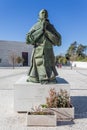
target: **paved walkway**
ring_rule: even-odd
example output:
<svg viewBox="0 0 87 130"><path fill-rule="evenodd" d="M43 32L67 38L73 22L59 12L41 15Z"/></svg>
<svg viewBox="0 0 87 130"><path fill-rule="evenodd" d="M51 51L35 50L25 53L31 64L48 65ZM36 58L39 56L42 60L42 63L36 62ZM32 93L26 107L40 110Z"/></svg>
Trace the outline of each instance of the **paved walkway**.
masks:
<svg viewBox="0 0 87 130"><path fill-rule="evenodd" d="M75 108L75 119L72 121L62 122L58 122L58 123L57 127L27 127L26 124L26 114L19 114L15 112L14 111L14 106L13 102L14 98L14 93L13 84L20 78L28 73L28 69L27 67L25 68L14 68L16 69L8 68L0 68L0 130L86 130L87 128L87 69L79 69L75 68L71 70L69 67L63 67L62 69L58 69L59 77L64 79L65 80L70 84L71 92L71 100Z"/></svg>

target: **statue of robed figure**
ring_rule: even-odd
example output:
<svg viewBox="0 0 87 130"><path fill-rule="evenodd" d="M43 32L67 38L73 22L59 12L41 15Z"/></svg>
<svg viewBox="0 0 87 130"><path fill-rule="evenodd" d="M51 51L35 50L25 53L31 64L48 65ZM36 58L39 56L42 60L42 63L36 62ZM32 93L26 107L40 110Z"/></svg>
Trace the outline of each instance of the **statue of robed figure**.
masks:
<svg viewBox="0 0 87 130"><path fill-rule="evenodd" d="M55 58L53 50L53 46L60 46L61 44L61 36L59 32L57 32L53 25L49 22L48 18L48 14L47 10L43 9L39 12L39 19L37 23L33 26L27 34L26 41L27 44L30 44L34 46L34 47L31 58L31 63L28 75L29 76L27 80L27 81L31 82L44 84L51 83L56 83L56 77L58 74L55 67Z"/></svg>

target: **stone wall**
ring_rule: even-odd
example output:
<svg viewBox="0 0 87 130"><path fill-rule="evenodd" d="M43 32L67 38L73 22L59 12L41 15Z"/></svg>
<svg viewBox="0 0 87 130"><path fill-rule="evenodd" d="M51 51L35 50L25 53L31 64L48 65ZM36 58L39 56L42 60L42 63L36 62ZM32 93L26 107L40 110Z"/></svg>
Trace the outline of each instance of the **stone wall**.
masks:
<svg viewBox="0 0 87 130"><path fill-rule="evenodd" d="M87 68L87 62L75 62L75 60L72 64L73 67L86 68Z"/></svg>

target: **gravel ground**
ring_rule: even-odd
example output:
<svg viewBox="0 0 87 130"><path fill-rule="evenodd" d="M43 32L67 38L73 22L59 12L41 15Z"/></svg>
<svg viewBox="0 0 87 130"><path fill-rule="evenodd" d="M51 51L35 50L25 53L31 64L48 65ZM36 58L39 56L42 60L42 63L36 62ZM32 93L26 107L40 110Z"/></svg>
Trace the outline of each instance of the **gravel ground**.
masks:
<svg viewBox="0 0 87 130"><path fill-rule="evenodd" d="M30 68L25 67L27 68L14 68L16 69L8 68L0 68L0 130L86 130L87 128L87 69L79 69L75 68L71 70L69 67L63 67L62 69L58 69L59 75L60 78L64 78L67 82L69 82L71 90L71 100L75 108L75 118L73 121L59 122L58 121L57 127L27 127L26 124L26 114L24 113L18 113L14 112L14 89L13 84L24 75L25 75L28 73L28 69Z"/></svg>

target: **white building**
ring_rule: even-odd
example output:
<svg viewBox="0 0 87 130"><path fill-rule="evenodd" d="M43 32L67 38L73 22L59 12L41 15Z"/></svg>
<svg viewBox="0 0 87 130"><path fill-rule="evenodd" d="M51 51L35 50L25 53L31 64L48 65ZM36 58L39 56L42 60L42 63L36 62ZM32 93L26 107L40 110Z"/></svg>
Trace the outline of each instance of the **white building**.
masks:
<svg viewBox="0 0 87 130"><path fill-rule="evenodd" d="M30 59L32 50L32 46L30 45L28 45L24 42L12 41L8 41L0 40L0 66L12 66L13 65L12 61L13 62L12 58L17 58L18 57L23 58L23 63L21 63L19 64L15 62L15 66L29 66L30 64Z"/></svg>

